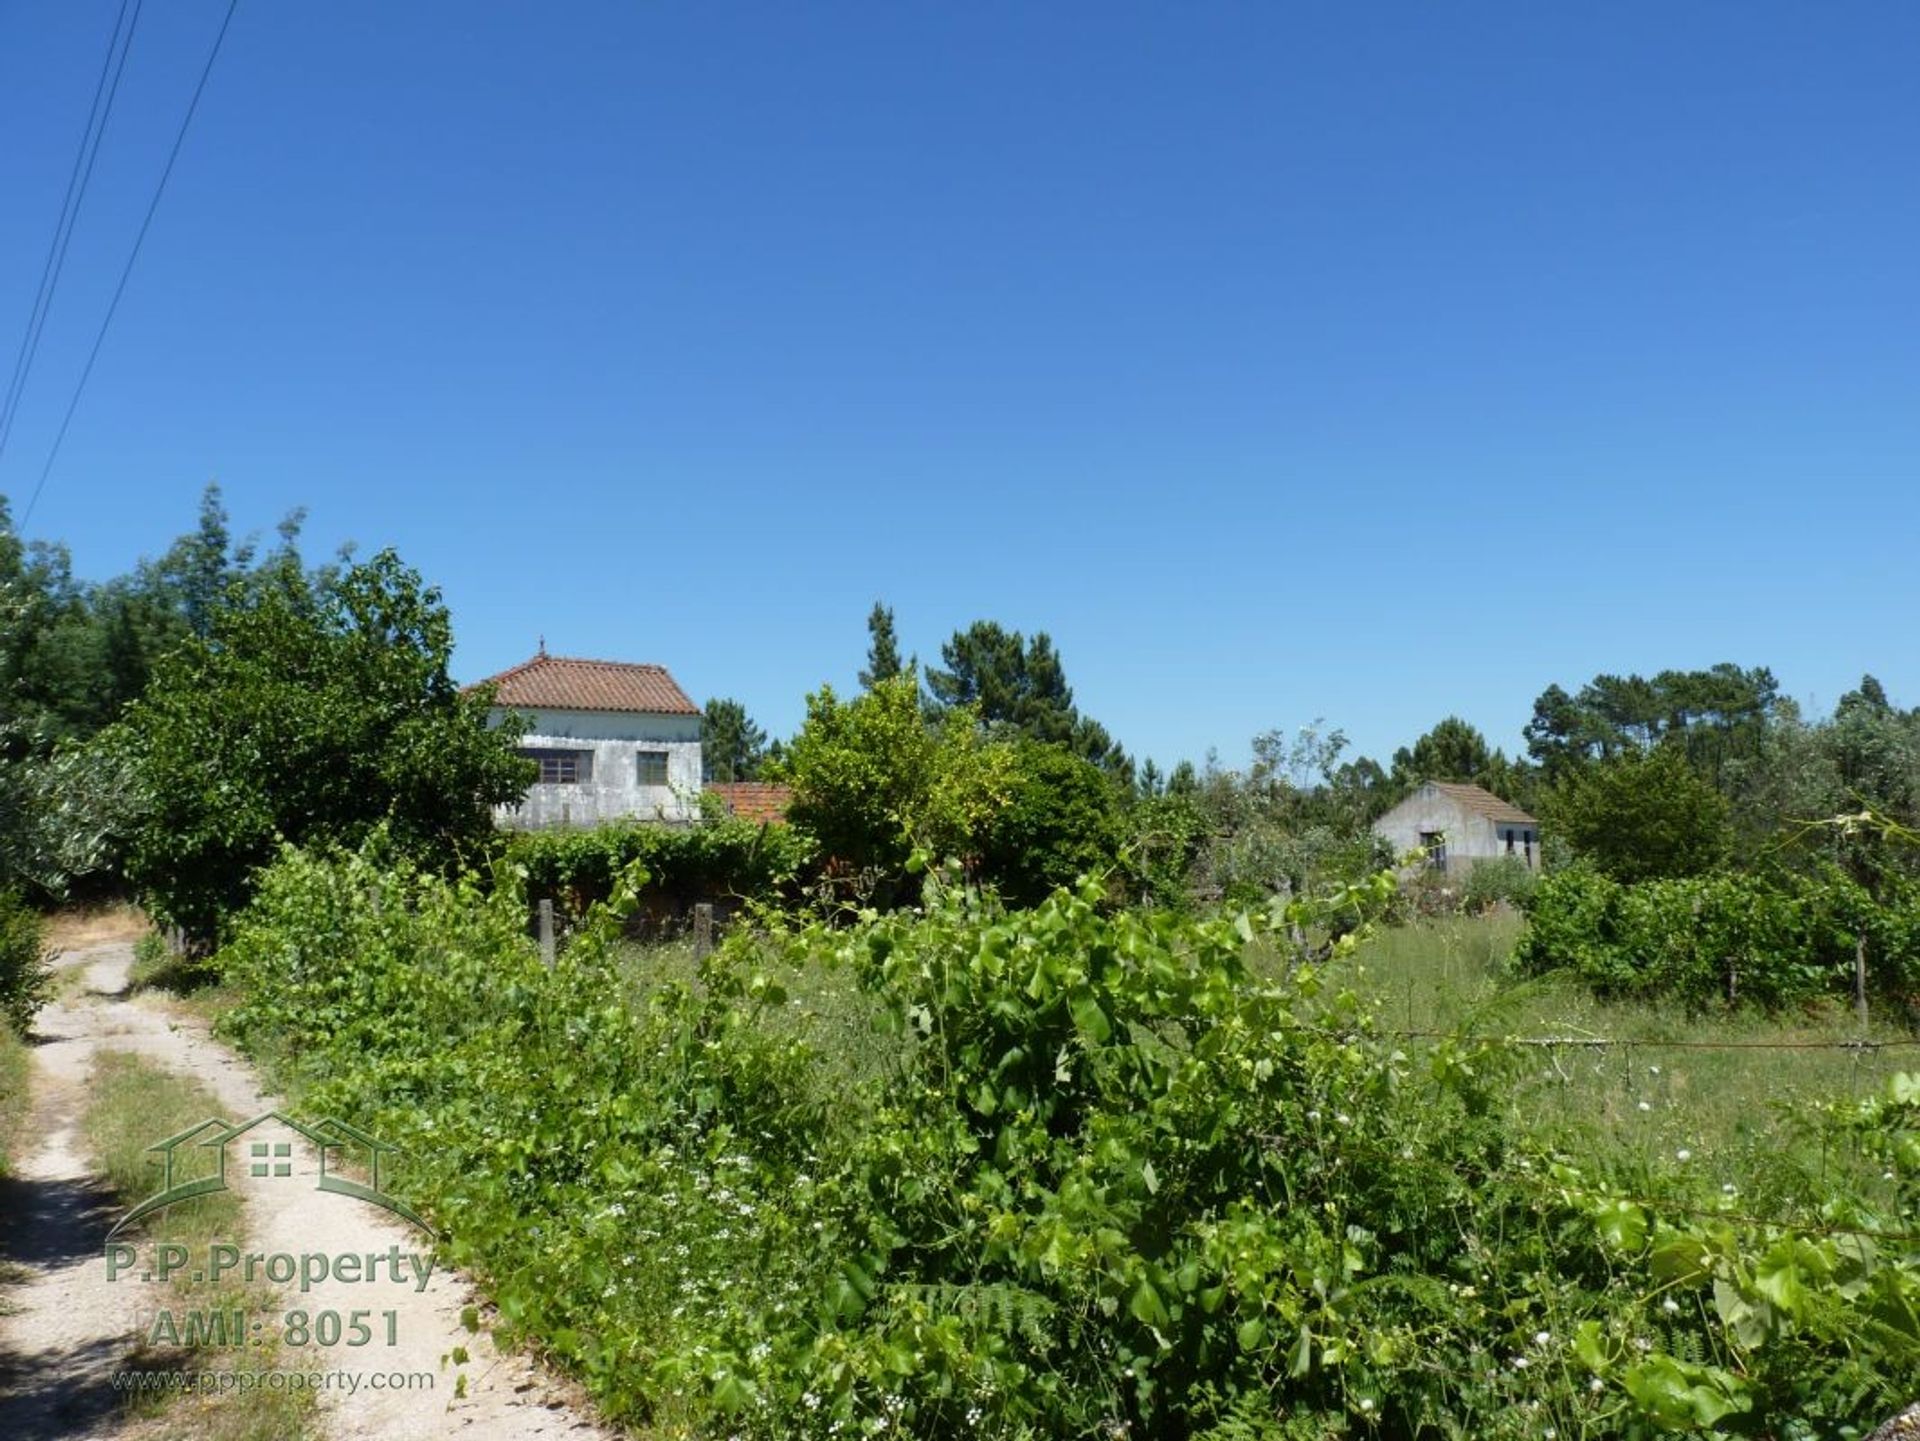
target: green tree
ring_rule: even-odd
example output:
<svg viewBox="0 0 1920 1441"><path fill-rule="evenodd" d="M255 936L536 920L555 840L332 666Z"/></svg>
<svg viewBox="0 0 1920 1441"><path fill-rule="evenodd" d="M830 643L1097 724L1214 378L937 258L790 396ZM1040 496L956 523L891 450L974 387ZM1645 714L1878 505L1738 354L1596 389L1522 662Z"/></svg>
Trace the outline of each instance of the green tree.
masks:
<svg viewBox="0 0 1920 1441"><path fill-rule="evenodd" d="M128 710L126 726L149 807L132 836L127 871L158 918L180 924L202 943L216 938L222 917L248 899L252 871L270 858L279 842L353 845L384 824L398 852L441 866L477 852L491 834L491 807L522 795L531 769L512 749L519 733L511 723L490 730L486 692L462 692L450 678L451 623L440 596L388 551L363 564L315 577L284 567L265 585L230 584L205 637L194 637L161 659L145 696Z"/></svg>
<svg viewBox="0 0 1920 1441"><path fill-rule="evenodd" d="M927 684L936 708L969 707L983 725L1001 734L1015 733L1040 742L1063 745L1115 775L1131 779L1132 762L1104 726L1078 712L1059 654L1045 631L1029 639L992 621L977 621L941 646L945 670L929 670Z"/></svg>
<svg viewBox="0 0 1920 1441"><path fill-rule="evenodd" d="M1622 882L1700 875L1716 868L1727 856L1732 838L1728 803L1713 786L1700 777L1677 745L1663 745L1649 751L1629 750L1588 768L1553 792L1546 818L1549 835L1564 843L1576 858L1586 860L1603 873Z"/></svg>
<svg viewBox="0 0 1920 1441"><path fill-rule="evenodd" d="M1393 755L1392 778L1396 785L1409 790L1426 781L1481 783L1493 764L1494 752L1480 732L1458 716L1449 715L1417 739L1411 748L1402 747Z"/></svg>
<svg viewBox="0 0 1920 1441"><path fill-rule="evenodd" d="M1069 885L1080 875L1110 871L1115 867L1122 838L1122 820L1117 782L1098 767L1063 747L1022 739L1013 744L1011 782L1006 803L991 813L981 832L978 855L979 874L1012 906L1035 906L1058 887Z"/></svg>
<svg viewBox="0 0 1920 1441"><path fill-rule="evenodd" d="M872 690L877 683L900 675L904 668L899 655L893 610L876 601L867 621L870 640L866 666L859 674L859 683L863 690Z"/></svg>
<svg viewBox="0 0 1920 1441"><path fill-rule="evenodd" d="M756 780L766 759L767 736L765 730L753 722L742 703L732 699L713 699L708 702L702 717L702 757L706 780L719 782Z"/></svg>
<svg viewBox="0 0 1920 1441"><path fill-rule="evenodd" d="M1555 785L1585 767L1631 750L1646 750L1671 740L1703 774L1720 784L1727 765L1756 754L1778 705L1778 685L1770 670L1721 663L1702 671L1663 671L1652 678L1598 674L1574 696L1553 684L1535 702L1533 716L1525 729L1530 755Z"/></svg>
<svg viewBox="0 0 1920 1441"><path fill-rule="evenodd" d="M817 839L824 855L844 871L873 873L883 900L894 894L911 852L917 845L937 857L971 857L986 821L1009 799L1015 771L1012 748L989 740L970 709L962 707L931 723L920 706L918 676L911 669L846 702L827 687L808 697L806 720L788 747L775 775L793 788L788 820Z"/></svg>

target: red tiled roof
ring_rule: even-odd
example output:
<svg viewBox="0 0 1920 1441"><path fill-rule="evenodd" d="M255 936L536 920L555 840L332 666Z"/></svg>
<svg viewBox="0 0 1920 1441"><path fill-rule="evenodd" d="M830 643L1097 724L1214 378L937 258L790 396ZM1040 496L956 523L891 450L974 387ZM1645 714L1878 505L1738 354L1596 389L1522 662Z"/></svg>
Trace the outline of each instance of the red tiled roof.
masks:
<svg viewBox="0 0 1920 1441"><path fill-rule="evenodd" d="M549 656L543 652L480 683L495 686L495 704L509 709L518 707L699 716L700 712L663 666Z"/></svg>
<svg viewBox="0 0 1920 1441"><path fill-rule="evenodd" d="M721 797L729 814L738 818L759 822L783 820L791 798L791 789L787 786L758 782L734 782L730 783L708 782L705 789Z"/></svg>

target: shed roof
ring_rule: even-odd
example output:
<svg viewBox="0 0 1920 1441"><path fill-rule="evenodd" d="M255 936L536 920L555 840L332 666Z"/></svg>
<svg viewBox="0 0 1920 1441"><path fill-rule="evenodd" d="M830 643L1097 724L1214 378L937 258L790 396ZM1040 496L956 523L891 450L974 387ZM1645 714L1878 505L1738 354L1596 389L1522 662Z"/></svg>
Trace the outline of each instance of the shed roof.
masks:
<svg viewBox="0 0 1920 1441"><path fill-rule="evenodd" d="M1538 825L1534 817L1482 787L1472 784L1433 781L1426 783L1464 808L1495 822Z"/></svg>
<svg viewBox="0 0 1920 1441"><path fill-rule="evenodd" d="M480 683L495 686L495 704L507 708L535 708L696 716L702 713L663 667L658 665L560 657L543 652Z"/></svg>

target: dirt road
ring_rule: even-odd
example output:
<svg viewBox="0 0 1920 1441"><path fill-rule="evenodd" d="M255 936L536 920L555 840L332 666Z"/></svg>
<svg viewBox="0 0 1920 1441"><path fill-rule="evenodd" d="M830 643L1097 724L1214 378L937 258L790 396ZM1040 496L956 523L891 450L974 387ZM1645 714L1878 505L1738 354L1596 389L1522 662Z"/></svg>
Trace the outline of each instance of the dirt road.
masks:
<svg viewBox="0 0 1920 1441"><path fill-rule="evenodd" d="M248 1066L158 997L126 995L131 947L116 943L61 955L58 968L81 976L37 1021L33 1117L16 1175L0 1189L0 1251L9 1263L0 1277L0 1437L25 1441L133 1440L143 1428L128 1421L112 1380L162 1295L135 1270L110 1279L104 1242L122 1207L91 1176L80 1131L94 1058L103 1050L126 1050L201 1082L236 1117L247 1119L275 1112L278 1099L262 1094ZM524 1357L504 1356L462 1324L462 1309L475 1299L464 1279L436 1264L423 1276L432 1245L422 1233L359 1198L317 1190L318 1152L297 1132L270 1120L246 1137L288 1159L279 1174L257 1182L246 1164L232 1165L230 1187L241 1196L247 1255L294 1257L311 1274L318 1256L345 1273L284 1284L271 1327L298 1311L305 1343L280 1350L276 1369L326 1375L318 1417L320 1433L338 1441L456 1437L479 1441L537 1438L602 1441L607 1435ZM354 1346L350 1322L338 1344L325 1346L308 1326L325 1314L364 1318L370 1338Z"/></svg>

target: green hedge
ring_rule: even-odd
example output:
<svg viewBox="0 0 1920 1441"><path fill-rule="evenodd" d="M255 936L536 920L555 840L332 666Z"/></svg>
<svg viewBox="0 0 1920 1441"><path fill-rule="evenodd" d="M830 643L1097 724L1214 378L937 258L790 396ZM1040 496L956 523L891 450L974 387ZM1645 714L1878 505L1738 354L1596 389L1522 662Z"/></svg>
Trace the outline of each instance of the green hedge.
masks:
<svg viewBox="0 0 1920 1441"><path fill-rule="evenodd" d="M1529 929L1516 951L1515 962L1527 974L1569 968L1604 995L1666 997L1697 1006L1731 1000L1772 1008L1852 991L1857 937L1867 939L1871 991L1883 997L1906 997L1920 984L1920 898L1909 887L1878 903L1863 889L1840 876L1770 880L1736 873L1624 884L1582 867L1544 878L1531 901Z"/></svg>
<svg viewBox="0 0 1920 1441"><path fill-rule="evenodd" d="M508 860L522 872L525 900L553 899L563 919L576 919L612 895L620 878L639 863L647 877L641 903L659 902L676 911L703 901L723 904L749 899L770 899L789 894L801 883L813 856L812 840L789 826L726 818L684 828L637 822L613 824L592 829L523 832L509 841Z"/></svg>

